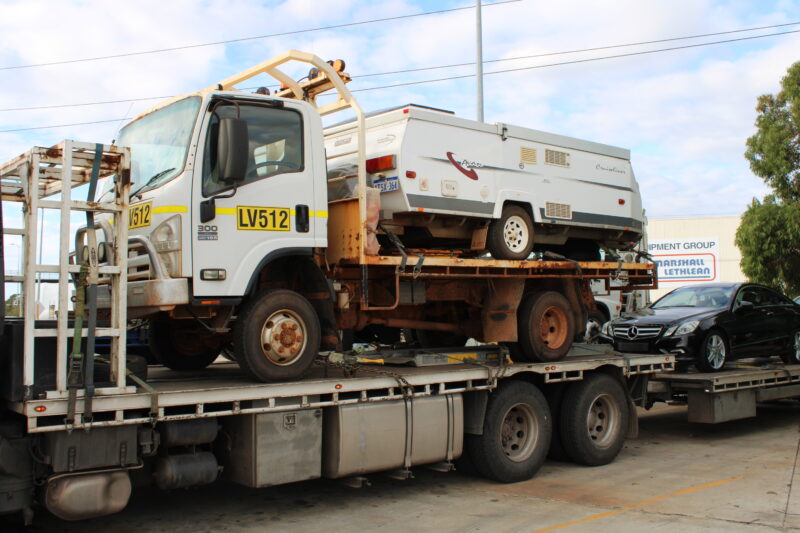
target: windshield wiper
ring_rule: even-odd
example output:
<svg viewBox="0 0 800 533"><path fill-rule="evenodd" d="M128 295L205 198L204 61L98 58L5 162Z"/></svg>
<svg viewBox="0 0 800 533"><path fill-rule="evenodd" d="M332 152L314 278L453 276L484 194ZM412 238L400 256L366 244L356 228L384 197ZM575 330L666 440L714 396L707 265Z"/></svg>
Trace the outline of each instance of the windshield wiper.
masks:
<svg viewBox="0 0 800 533"><path fill-rule="evenodd" d="M162 177L166 174L170 172L175 170L175 166L161 171L151 176L145 184L138 188L134 192L130 194L129 199L133 198L134 196L138 196L141 200L141 194L144 189L154 184L158 179Z"/></svg>

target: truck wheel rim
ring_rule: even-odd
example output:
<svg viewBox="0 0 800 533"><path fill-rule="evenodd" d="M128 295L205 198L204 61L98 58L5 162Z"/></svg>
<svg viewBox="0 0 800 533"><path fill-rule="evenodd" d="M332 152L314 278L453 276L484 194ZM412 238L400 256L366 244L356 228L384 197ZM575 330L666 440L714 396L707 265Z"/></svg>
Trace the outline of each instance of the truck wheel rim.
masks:
<svg viewBox="0 0 800 533"><path fill-rule="evenodd" d="M536 416L531 406L522 402L511 407L504 417L501 428L501 448L508 459L515 462L523 462L529 458L536 446L539 436L537 429Z"/></svg>
<svg viewBox="0 0 800 533"><path fill-rule="evenodd" d="M590 406L587 416L587 429L589 437L596 447L607 448L615 441L621 416L620 407L613 397L607 394L601 394L596 397Z"/></svg>
<svg viewBox="0 0 800 533"><path fill-rule="evenodd" d="M794 362L800 362L800 331L796 331L794 335L793 353L794 357Z"/></svg>
<svg viewBox="0 0 800 533"><path fill-rule="evenodd" d="M556 306L549 306L542 314L539 325L539 331L542 341L550 348L556 349L563 345L567 338L568 321L567 316L563 309Z"/></svg>
<svg viewBox="0 0 800 533"><path fill-rule="evenodd" d="M715 334L710 336L706 342L706 355L708 364L714 369L720 369L724 364L726 356L725 349L725 345L723 340L720 336Z"/></svg>
<svg viewBox="0 0 800 533"><path fill-rule="evenodd" d="M261 344L263 353L270 363L280 366L289 366L295 363L301 356L306 346L307 340L307 332L304 322L297 313L288 309L281 309L270 315L263 325L261 335Z"/></svg>
<svg viewBox="0 0 800 533"><path fill-rule="evenodd" d="M524 250L528 243L528 231L524 220L520 216L513 215L508 218L504 224L503 233L505 244L509 250L516 253Z"/></svg>

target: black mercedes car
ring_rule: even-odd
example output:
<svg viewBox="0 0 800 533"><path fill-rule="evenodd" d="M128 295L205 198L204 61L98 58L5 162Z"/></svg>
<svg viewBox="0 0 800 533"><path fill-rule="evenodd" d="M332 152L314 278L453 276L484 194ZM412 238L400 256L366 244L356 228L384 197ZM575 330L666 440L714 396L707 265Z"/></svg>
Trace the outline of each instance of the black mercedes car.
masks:
<svg viewBox="0 0 800 533"><path fill-rule="evenodd" d="M675 289L644 309L621 317L604 324L600 339L613 344L616 350L626 352L675 354L678 362L693 362L699 370L707 372L718 371L731 359L779 355L787 364L800 364L800 305L767 287L748 283L702 283Z"/></svg>

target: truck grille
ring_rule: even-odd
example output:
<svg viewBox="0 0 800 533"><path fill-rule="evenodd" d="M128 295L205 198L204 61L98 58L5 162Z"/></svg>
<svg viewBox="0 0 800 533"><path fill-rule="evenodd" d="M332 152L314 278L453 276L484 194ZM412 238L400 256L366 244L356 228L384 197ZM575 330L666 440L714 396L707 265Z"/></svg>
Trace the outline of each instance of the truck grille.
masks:
<svg viewBox="0 0 800 533"><path fill-rule="evenodd" d="M623 339L636 340L653 338L658 336L662 330L662 326L658 325L646 326L615 326L613 330L614 334L614 337Z"/></svg>

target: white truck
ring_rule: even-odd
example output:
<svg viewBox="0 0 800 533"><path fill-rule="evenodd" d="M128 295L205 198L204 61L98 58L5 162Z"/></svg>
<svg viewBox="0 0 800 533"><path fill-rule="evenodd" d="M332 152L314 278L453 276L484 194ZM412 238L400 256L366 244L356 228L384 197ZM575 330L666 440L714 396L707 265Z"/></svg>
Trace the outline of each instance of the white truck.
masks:
<svg viewBox="0 0 800 533"><path fill-rule="evenodd" d="M529 251L533 239L559 243L571 236L619 241L635 240L642 229L632 213L642 213L626 151L512 127L490 127L411 107L367 119L345 85L349 78L341 61L327 63L307 53L290 51L205 89L158 104L122 128L119 142L132 150L128 311L130 317L150 317L150 340L157 358L172 369L202 369L222 350L231 353L246 372L260 381L294 379L310 368L319 351L337 348L342 330L389 340L398 338L400 329L412 330L427 346L462 345L469 336L479 341L509 343L516 360L551 361L562 359L586 322L585 302L590 302L588 281L618 270L617 263L494 259L452 251L411 248L411 229L442 228L470 241L474 255L488 242ZM328 169L353 163L356 185L351 195L329 198ZM266 73L286 87L274 95L237 91L234 86ZM349 109L356 114L356 121L323 132L321 116ZM652 265L625 265L632 286L651 286ZM298 62L314 67L307 81L296 82L284 69ZM482 206L471 212L436 208L435 204ZM338 99L318 105L317 95L334 88ZM465 137L450 147L433 143L439 137ZM473 166L446 153L457 149L475 160ZM100 287L99 306L111 305ZM110 233L110 216L99 224ZM350 177L330 178L343 186Z"/></svg>
<svg viewBox="0 0 800 533"><path fill-rule="evenodd" d="M369 115L366 119L366 144L367 170L372 186L381 189L380 226L398 235L406 246L465 248L479 253L487 249L497 259L526 259L533 249L553 250L573 259L598 260L600 246L620 251L632 248L641 237L643 229L642 205L628 150L503 123L487 124L457 117L450 112L414 105L407 105ZM353 147L357 141L358 124L352 121L325 129L325 146L332 178L330 200L334 200L354 189L341 182L357 166Z"/></svg>

